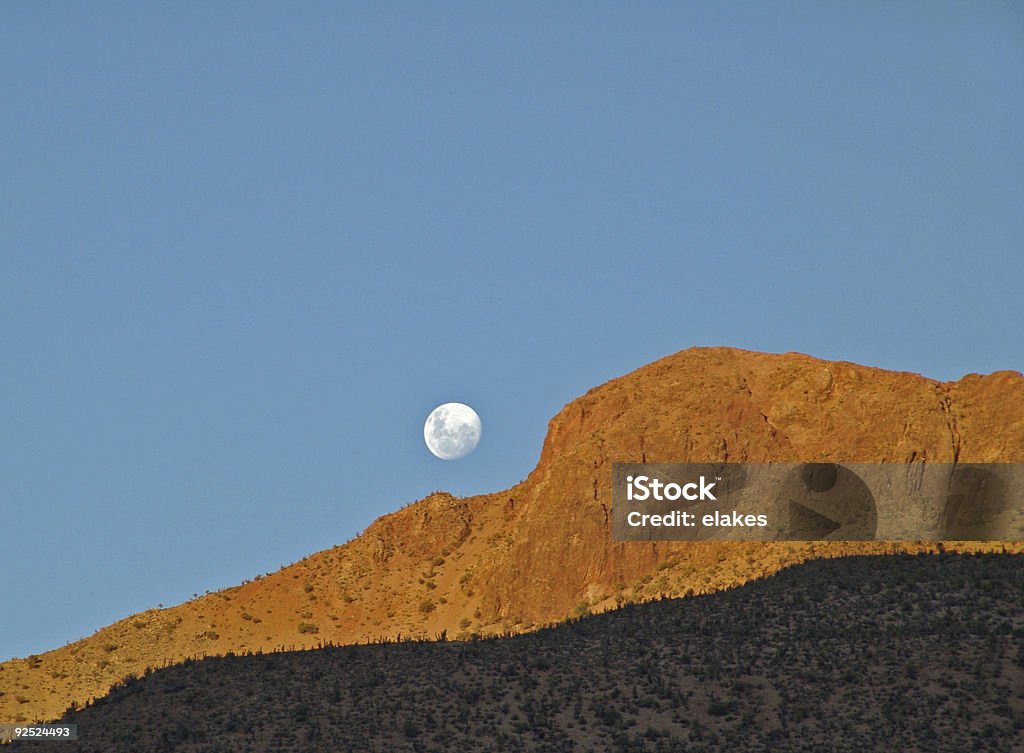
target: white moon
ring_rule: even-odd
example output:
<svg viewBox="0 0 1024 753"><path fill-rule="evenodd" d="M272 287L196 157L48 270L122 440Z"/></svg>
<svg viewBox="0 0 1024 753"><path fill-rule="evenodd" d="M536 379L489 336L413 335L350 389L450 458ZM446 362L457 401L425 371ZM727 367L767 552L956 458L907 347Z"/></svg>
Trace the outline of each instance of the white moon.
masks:
<svg viewBox="0 0 1024 753"><path fill-rule="evenodd" d="M454 460L464 457L474 450L480 439L482 430L481 421L477 413L470 406L460 403L445 403L434 409L427 418L424 427L424 439L427 446L434 455L445 460Z"/></svg>

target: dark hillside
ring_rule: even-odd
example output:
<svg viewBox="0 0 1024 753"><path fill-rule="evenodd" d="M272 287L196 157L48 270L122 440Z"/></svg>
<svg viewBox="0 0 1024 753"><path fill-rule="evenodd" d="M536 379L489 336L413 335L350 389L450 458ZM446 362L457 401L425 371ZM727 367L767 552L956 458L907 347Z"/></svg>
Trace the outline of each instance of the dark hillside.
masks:
<svg viewBox="0 0 1024 753"><path fill-rule="evenodd" d="M799 751L1024 751L1024 556L1000 555L944 555L856 556L808 562L736 589L701 597L636 605L528 635L471 642L408 643L336 647L276 654L210 658L158 671L113 690L109 697L64 718L79 725L80 742L16 743L11 750L171 752L175 751L418 751Z"/></svg>

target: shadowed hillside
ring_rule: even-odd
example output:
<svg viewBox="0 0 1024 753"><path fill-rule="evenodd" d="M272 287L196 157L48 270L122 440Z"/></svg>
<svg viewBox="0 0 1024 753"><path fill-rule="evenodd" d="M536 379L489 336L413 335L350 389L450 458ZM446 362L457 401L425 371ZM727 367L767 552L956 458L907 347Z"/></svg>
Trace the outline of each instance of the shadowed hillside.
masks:
<svg viewBox="0 0 1024 753"><path fill-rule="evenodd" d="M1017 555L946 555L845 558L808 562L761 581L713 595L634 606L528 635L464 643L411 643L345 647L267 655L213 658L163 670L126 684L95 705L64 717L79 727L80 741L15 744L12 749L69 751L322 751L447 753L451 751L749 751L1024 751L1024 557Z"/></svg>
<svg viewBox="0 0 1024 753"><path fill-rule="evenodd" d="M148 610L103 629L89 638L44 654L0 664L0 721L54 719L73 703L101 696L119 679L196 656L362 642L397 636L433 637L445 630L449 638L527 631L571 617L661 597L707 593L735 586L809 558L935 549L932 544L841 543L671 543L613 542L610 536L611 464L616 461L715 462L1024 462L1024 377L1016 372L970 375L951 383L796 354L775 355L716 348L686 350L602 385L566 406L550 423L539 462L527 479L509 490L462 500L440 492L378 520L352 542L314 555L276 573L171 608ZM946 547L981 551L994 547L981 542ZM1004 548L1020 552L1024 546L1017 542Z"/></svg>

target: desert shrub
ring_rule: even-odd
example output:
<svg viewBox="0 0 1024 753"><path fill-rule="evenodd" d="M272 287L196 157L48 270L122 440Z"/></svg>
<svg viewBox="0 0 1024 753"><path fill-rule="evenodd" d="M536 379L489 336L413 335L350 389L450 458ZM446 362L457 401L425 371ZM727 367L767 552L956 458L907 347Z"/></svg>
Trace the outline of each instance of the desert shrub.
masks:
<svg viewBox="0 0 1024 753"><path fill-rule="evenodd" d="M725 716L734 710L736 706L736 703L731 701L717 700L712 700L708 706L708 713L713 716Z"/></svg>

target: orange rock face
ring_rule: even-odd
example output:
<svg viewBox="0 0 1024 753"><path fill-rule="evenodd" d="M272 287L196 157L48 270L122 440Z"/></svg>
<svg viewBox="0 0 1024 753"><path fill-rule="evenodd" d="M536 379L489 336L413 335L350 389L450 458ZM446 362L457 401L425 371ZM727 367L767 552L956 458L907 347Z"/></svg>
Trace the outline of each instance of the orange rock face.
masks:
<svg viewBox="0 0 1024 753"><path fill-rule="evenodd" d="M109 626L89 638L45 654L0 664L0 722L57 717L70 704L104 694L119 678L197 655L312 647L324 642L349 643L401 636L454 638L531 629L572 616L663 596L677 596L731 587L812 557L930 549L936 544L836 543L613 542L610 535L611 464L620 461L673 462L1024 462L1024 377L1016 371L967 376L953 383L795 354L775 355L714 348L685 350L589 391L552 418L539 462L526 481L507 491L461 500L440 492L380 519L349 544L316 554L266 577L168 609L145 612ZM1024 545L976 542L946 548L1023 551Z"/></svg>
<svg viewBox="0 0 1024 753"><path fill-rule="evenodd" d="M538 620L558 619L573 600L604 599L618 586L639 580L667 561L689 561L695 576L684 588L706 590L697 571L724 557L730 562L754 560L750 568L734 567L735 577L742 580L815 552L892 552L888 544L692 544L612 542L608 533L612 461L677 462L727 461L734 462L1020 462L1024 456L1024 376L1013 372L969 376L955 383L941 383L908 373L889 372L848 363L828 362L797 354L773 355L720 348L683 351L593 390L567 406L552 421L538 467L516 494L523 500L509 526L513 540L505 555L482 568L491 587L484 602L489 612Z"/></svg>

